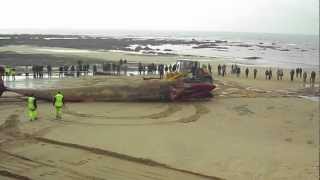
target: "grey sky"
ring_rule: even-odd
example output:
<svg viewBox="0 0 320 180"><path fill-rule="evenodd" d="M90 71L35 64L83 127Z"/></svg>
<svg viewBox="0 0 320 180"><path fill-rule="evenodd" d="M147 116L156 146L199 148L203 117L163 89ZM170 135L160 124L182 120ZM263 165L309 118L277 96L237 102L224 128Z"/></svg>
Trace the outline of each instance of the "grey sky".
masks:
<svg viewBox="0 0 320 180"><path fill-rule="evenodd" d="M319 34L319 0L1 0L0 5L0 31L4 29L81 29L97 29L164 30L192 30L215 31L259 32L282 33L315 34Z"/></svg>

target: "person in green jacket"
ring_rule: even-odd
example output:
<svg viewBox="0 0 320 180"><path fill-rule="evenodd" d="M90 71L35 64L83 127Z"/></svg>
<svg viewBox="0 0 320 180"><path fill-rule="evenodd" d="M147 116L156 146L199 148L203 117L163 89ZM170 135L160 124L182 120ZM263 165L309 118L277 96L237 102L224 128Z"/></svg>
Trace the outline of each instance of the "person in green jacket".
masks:
<svg viewBox="0 0 320 180"><path fill-rule="evenodd" d="M54 97L53 105L55 106L56 110L56 117L57 119L61 119L62 117L62 108L64 104L64 98L62 94L60 93L62 92L57 92L57 93Z"/></svg>
<svg viewBox="0 0 320 180"><path fill-rule="evenodd" d="M5 74L6 78L5 78L8 82L10 75L10 71L11 71L9 66L6 66L5 69Z"/></svg>
<svg viewBox="0 0 320 180"><path fill-rule="evenodd" d="M30 121L33 121L37 119L37 104L36 99L32 93L27 99L28 114Z"/></svg>

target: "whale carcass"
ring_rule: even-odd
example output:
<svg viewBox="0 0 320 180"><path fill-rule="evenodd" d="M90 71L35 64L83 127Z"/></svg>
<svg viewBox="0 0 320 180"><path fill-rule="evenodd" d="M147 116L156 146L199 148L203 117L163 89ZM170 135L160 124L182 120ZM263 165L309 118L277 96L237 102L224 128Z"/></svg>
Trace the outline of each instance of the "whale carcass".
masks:
<svg viewBox="0 0 320 180"><path fill-rule="evenodd" d="M50 101L57 91L61 91L64 95L66 101L71 101L75 102L79 101L171 101L203 99L212 97L211 92L215 86L209 83L202 83L198 82L194 83L188 83L183 81L183 79L171 80L160 80L156 79L150 80L145 80L135 77L118 77L114 76L108 77L102 76L104 77L87 77L78 79L72 78L57 80L25 80L27 81L31 81L26 84L32 84L32 86L16 87L8 87L4 86L3 81L0 82L0 95L5 91L9 91L28 96L28 95L32 94L37 98Z"/></svg>

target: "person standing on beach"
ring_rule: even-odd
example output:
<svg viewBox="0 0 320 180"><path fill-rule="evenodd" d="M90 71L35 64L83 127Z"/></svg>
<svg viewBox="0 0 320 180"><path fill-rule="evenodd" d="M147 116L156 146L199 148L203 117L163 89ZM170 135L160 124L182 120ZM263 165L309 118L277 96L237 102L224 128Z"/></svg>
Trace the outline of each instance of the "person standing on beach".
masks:
<svg viewBox="0 0 320 180"><path fill-rule="evenodd" d="M218 75L221 75L221 65L219 63L218 68Z"/></svg>
<svg viewBox="0 0 320 180"><path fill-rule="evenodd" d="M32 65L32 66L33 79L36 79L36 69L35 65Z"/></svg>
<svg viewBox="0 0 320 180"><path fill-rule="evenodd" d="M294 70L293 68L290 72L290 80L293 81L295 71Z"/></svg>
<svg viewBox="0 0 320 180"><path fill-rule="evenodd" d="M117 75L120 76L121 72L122 59L121 58L120 63L119 62L116 66L117 71Z"/></svg>
<svg viewBox="0 0 320 180"><path fill-rule="evenodd" d="M212 74L212 68L211 64L208 63L208 69L210 74Z"/></svg>
<svg viewBox="0 0 320 180"><path fill-rule="evenodd" d="M312 87L314 87L316 75L315 71L312 71L311 74L310 79L310 83Z"/></svg>
<svg viewBox="0 0 320 180"><path fill-rule="evenodd" d="M177 68L175 63L172 68L172 71L175 72Z"/></svg>
<svg viewBox="0 0 320 180"><path fill-rule="evenodd" d="M165 65L161 64L158 66L159 76L160 74L160 79L163 79L164 73L164 66Z"/></svg>
<svg viewBox="0 0 320 180"><path fill-rule="evenodd" d="M40 76L40 65L36 65L36 78L38 78L39 80Z"/></svg>
<svg viewBox="0 0 320 180"><path fill-rule="evenodd" d="M145 65L142 65L142 72L144 76L145 74L146 69Z"/></svg>
<svg viewBox="0 0 320 180"><path fill-rule="evenodd" d="M284 79L283 78L284 72L283 74L283 69L280 69L280 80Z"/></svg>
<svg viewBox="0 0 320 180"><path fill-rule="evenodd" d="M56 117L57 119L61 119L62 117L62 107L63 107L65 103L64 102L64 97L59 90L55 96L54 95L53 105L55 106L56 112Z"/></svg>
<svg viewBox="0 0 320 180"><path fill-rule="evenodd" d="M5 78L8 82L10 73L10 68L11 67L7 66L5 68Z"/></svg>
<svg viewBox="0 0 320 180"><path fill-rule="evenodd" d="M97 65L95 63L93 66L93 76L95 76L97 72Z"/></svg>
<svg viewBox="0 0 320 180"><path fill-rule="evenodd" d="M25 74L27 80L29 77L29 69L27 64L25 67Z"/></svg>
<svg viewBox="0 0 320 180"><path fill-rule="evenodd" d="M240 67L237 67L236 70L237 77L239 77L241 72L241 71Z"/></svg>
<svg viewBox="0 0 320 180"><path fill-rule="evenodd" d="M283 74L283 70L282 69L278 69L277 72L277 80L282 80Z"/></svg>
<svg viewBox="0 0 320 180"><path fill-rule="evenodd" d="M296 78L298 78L299 73L300 69L298 68L296 68Z"/></svg>
<svg viewBox="0 0 320 180"><path fill-rule="evenodd" d="M226 66L227 65L223 64L222 69L222 76L225 76L226 74Z"/></svg>
<svg viewBox="0 0 320 180"><path fill-rule="evenodd" d="M277 69L276 76L277 76L277 80L281 79L280 78L280 69Z"/></svg>
<svg viewBox="0 0 320 180"><path fill-rule="evenodd" d="M271 80L272 78L272 71L270 67L269 72L269 74L268 79Z"/></svg>
<svg viewBox="0 0 320 180"><path fill-rule="evenodd" d="M70 70L70 74L71 72L72 77L74 77L75 67L74 65L71 65Z"/></svg>
<svg viewBox="0 0 320 180"><path fill-rule="evenodd" d="M61 65L59 68L59 78L62 78L63 74L63 67Z"/></svg>
<svg viewBox="0 0 320 180"><path fill-rule="evenodd" d="M0 80L3 80L4 79L5 69L3 66L0 66Z"/></svg>
<svg viewBox="0 0 320 180"><path fill-rule="evenodd" d="M37 104L36 99L33 94L29 94L31 95L27 98L27 104L28 112L29 120L32 121L36 120L37 118Z"/></svg>
<svg viewBox="0 0 320 180"><path fill-rule="evenodd" d="M307 72L304 72L303 75L303 82L306 83L307 77Z"/></svg>
<svg viewBox="0 0 320 180"><path fill-rule="evenodd" d="M269 71L267 69L265 72L265 79L267 80L269 75Z"/></svg>
<svg viewBox="0 0 320 180"><path fill-rule="evenodd" d="M140 76L142 73L142 69L143 67L140 61L138 64L138 71Z"/></svg>
<svg viewBox="0 0 320 180"><path fill-rule="evenodd" d="M111 61L110 66L110 71L111 75L114 75L114 65Z"/></svg>
<svg viewBox="0 0 320 180"><path fill-rule="evenodd" d="M48 77L51 78L52 76L52 69L51 65L47 65L47 69Z"/></svg>
<svg viewBox="0 0 320 180"><path fill-rule="evenodd" d="M12 68L10 73L12 77L12 80L15 81L16 71L16 69L14 68Z"/></svg>
<svg viewBox="0 0 320 180"><path fill-rule="evenodd" d="M166 64L164 69L166 74L167 74L168 70L168 66Z"/></svg>
<svg viewBox="0 0 320 180"><path fill-rule="evenodd" d="M248 78L249 71L248 66L245 71L246 78Z"/></svg>
<svg viewBox="0 0 320 180"><path fill-rule="evenodd" d="M257 69L255 67L254 72L254 79L256 79L257 75Z"/></svg>
<svg viewBox="0 0 320 180"><path fill-rule="evenodd" d="M169 68L169 72L172 72L172 65L170 64L168 68Z"/></svg>
<svg viewBox="0 0 320 180"><path fill-rule="evenodd" d="M80 65L77 65L76 68L76 77L80 77ZM60 70L59 73L60 74ZM60 75L58 76L60 77Z"/></svg>
<svg viewBox="0 0 320 180"><path fill-rule="evenodd" d="M125 59L122 66L123 66L124 74L126 77L127 75L128 67L127 60Z"/></svg>

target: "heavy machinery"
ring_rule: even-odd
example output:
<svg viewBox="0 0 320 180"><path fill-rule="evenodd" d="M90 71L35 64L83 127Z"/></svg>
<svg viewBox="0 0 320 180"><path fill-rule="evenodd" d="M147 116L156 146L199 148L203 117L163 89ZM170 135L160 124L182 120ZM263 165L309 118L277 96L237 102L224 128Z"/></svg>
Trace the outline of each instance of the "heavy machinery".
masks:
<svg viewBox="0 0 320 180"><path fill-rule="evenodd" d="M165 80L173 81L177 81L176 86L172 90L171 97L177 100L191 100L211 98L212 96L211 91L216 87L213 84L213 80L212 76L205 67L200 67L200 63L197 61L192 61L183 59L176 62L177 71L168 73Z"/></svg>
<svg viewBox="0 0 320 180"><path fill-rule="evenodd" d="M200 63L197 61L193 61L185 59L181 59L176 62L177 70L178 71L174 72L168 74L166 79L176 79L182 77L183 77L185 82L188 82L193 83L191 82L197 83L195 82L202 83L213 83L213 79L211 74L207 71L206 66L202 67L200 67Z"/></svg>

